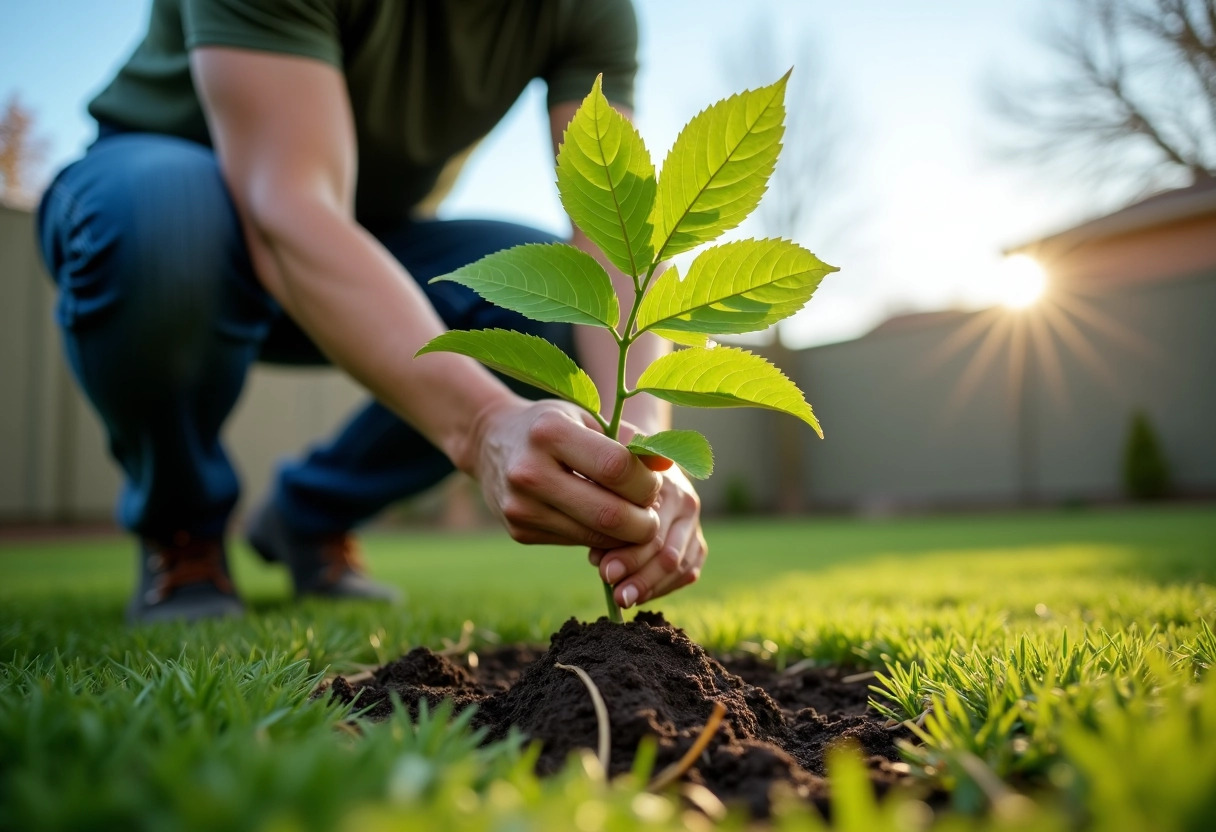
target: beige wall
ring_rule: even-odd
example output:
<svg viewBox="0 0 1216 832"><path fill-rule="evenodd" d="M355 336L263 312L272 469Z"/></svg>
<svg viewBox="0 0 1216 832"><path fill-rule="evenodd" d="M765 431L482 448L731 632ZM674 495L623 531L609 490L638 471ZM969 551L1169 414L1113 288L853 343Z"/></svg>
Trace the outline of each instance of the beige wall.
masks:
<svg viewBox="0 0 1216 832"><path fill-rule="evenodd" d="M822 507L894 508L903 506L1007 504L1024 498L1034 502L1117 499L1122 495L1121 458L1132 412L1145 409L1161 438L1179 494L1216 495L1216 294L1216 269L1180 278L1121 286L1102 294L1064 296L1020 313L993 309L915 329L878 332L854 341L804 351L795 375L822 418L826 440L810 442L806 457L809 504Z"/></svg>
<svg viewBox="0 0 1216 832"><path fill-rule="evenodd" d="M1179 493L1216 494L1216 320L1216 268L1190 278L1128 286L1109 294L1081 299L1072 311L1075 330L1090 346L1082 348L1060 336L1060 373L1054 376L1042 367L1037 378L1034 418L1039 439L1035 452L1039 493L1048 500L1078 495L1115 496L1120 492L1120 462L1132 410L1145 409L1158 432Z"/></svg>
<svg viewBox="0 0 1216 832"><path fill-rule="evenodd" d="M944 342L959 324L906 332L880 333L851 342L805 350L795 377L820 416L826 438L808 443L805 454L809 503L823 507L858 507L878 511L898 505L967 502L998 502L1008 499L1017 482L1010 393L1003 372L1009 360L1005 349L993 353L990 366L969 376L965 370L976 349L970 345L951 354L941 352Z"/></svg>

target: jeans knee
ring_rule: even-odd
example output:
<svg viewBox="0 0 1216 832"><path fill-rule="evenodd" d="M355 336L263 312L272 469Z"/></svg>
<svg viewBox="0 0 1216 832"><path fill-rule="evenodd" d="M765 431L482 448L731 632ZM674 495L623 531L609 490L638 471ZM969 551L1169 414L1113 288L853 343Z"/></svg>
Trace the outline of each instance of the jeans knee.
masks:
<svg viewBox="0 0 1216 832"><path fill-rule="evenodd" d="M56 315L65 330L85 330L109 321L128 330L132 340L153 347L198 338L214 328L234 327L251 337L264 328L274 304L254 279L238 218L211 150L171 137L127 134L103 140L53 182L40 211L40 235L47 264L61 291Z"/></svg>

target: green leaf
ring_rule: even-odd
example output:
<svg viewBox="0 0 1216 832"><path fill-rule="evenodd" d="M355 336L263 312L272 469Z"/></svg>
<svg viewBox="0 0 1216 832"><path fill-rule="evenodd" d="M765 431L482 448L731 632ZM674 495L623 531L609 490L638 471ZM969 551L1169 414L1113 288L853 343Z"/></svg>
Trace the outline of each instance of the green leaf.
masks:
<svg viewBox="0 0 1216 832"><path fill-rule="evenodd" d="M713 468L713 457L712 450L706 438L698 432L690 430L667 430L649 436L635 435L627 445L628 449L638 455L658 455L670 459L681 467L691 476L698 479L704 479L711 475Z"/></svg>
<svg viewBox="0 0 1216 832"><path fill-rule="evenodd" d="M433 339L421 348L416 355L434 352L454 352L477 359L492 369L574 403L594 414L599 414L600 402L597 389L591 378L557 347L540 337L502 329L489 329L470 331L449 331Z"/></svg>
<svg viewBox="0 0 1216 832"><path fill-rule="evenodd" d="M566 244L527 244L500 251L431 281L453 281L472 289L488 301L537 321L575 323L610 328L615 327L620 319L617 295L605 270L591 255Z"/></svg>
<svg viewBox="0 0 1216 832"><path fill-rule="evenodd" d="M642 373L635 388L677 405L711 408L752 406L770 409L794 415L809 424L821 438L822 430L811 408L796 385L765 359L740 349L720 346L709 349L686 349L661 357Z"/></svg>
<svg viewBox="0 0 1216 832"><path fill-rule="evenodd" d="M667 337L673 332L690 332L711 335L743 333L762 330L796 312L806 304L826 274L837 270L796 244L782 239L736 241L707 249L694 260L686 277L682 281L674 268L669 269L656 282L644 299L638 314L637 327L639 331L653 328Z"/></svg>
<svg viewBox="0 0 1216 832"><path fill-rule="evenodd" d="M574 222L605 254L613 264L628 274L636 276L647 271L653 259L651 214L654 206L656 187L654 166L639 134L629 121L611 106L601 91L601 77L597 77L591 92L583 101L565 132L557 160L557 180L562 203Z"/></svg>
<svg viewBox="0 0 1216 832"><path fill-rule="evenodd" d="M694 117L678 136L665 161L659 179L652 223L655 228L654 247L662 260L688 250L738 225L755 207L762 196L777 159L784 130L784 95L789 72L778 81L767 87L741 93L716 103Z"/></svg>
<svg viewBox="0 0 1216 832"><path fill-rule="evenodd" d="M669 330L654 328L651 332L672 341L677 344L693 347L708 347L710 344L709 336L703 333L696 333L677 330Z"/></svg>

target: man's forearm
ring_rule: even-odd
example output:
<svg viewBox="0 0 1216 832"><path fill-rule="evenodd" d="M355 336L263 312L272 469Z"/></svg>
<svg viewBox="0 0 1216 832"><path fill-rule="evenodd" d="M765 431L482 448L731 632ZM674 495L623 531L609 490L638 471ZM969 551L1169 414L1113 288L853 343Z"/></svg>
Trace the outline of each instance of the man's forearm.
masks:
<svg viewBox="0 0 1216 832"><path fill-rule="evenodd" d="M418 286L383 247L341 211L317 202L285 200L253 219L251 248L260 276L292 316L331 359L367 387L383 403L423 433L462 469L470 465L466 446L482 410L514 395L476 361L447 352L413 358L418 348L446 329Z"/></svg>
<svg viewBox="0 0 1216 832"><path fill-rule="evenodd" d="M267 289L334 362L364 384L378 399L419 430L462 468L469 466L467 446L487 408L515 397L475 361L455 355L429 355L414 361L415 351L445 328L423 292L384 247L354 221L353 208L358 157L354 124L345 80L336 68L306 58L229 47L206 46L191 50L190 73L199 92L222 171L245 228L247 242L258 276Z"/></svg>
<svg viewBox="0 0 1216 832"><path fill-rule="evenodd" d="M575 330L575 343L581 365L597 385L605 408L610 411L617 392L619 361L619 347L609 332L597 327L577 326ZM670 428L670 404L644 394L631 397L625 404L623 419L647 434ZM591 254L603 265L610 275L622 309L622 327L635 298L635 289L632 277L615 268L592 242L576 228L570 244ZM643 370L659 357L670 351L670 343L648 332L631 345L627 359L626 384L632 387Z"/></svg>

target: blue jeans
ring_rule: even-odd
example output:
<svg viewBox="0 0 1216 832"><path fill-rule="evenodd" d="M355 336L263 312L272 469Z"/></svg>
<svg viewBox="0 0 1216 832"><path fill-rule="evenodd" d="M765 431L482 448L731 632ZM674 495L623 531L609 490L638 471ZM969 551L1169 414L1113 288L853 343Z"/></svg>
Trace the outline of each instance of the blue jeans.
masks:
<svg viewBox="0 0 1216 832"><path fill-rule="evenodd" d="M221 428L236 402L252 363L323 364L326 358L259 284L251 265L236 212L211 149L183 140L154 134L120 133L103 137L55 179L39 209L39 238L46 264L59 289L56 312L71 369L106 426L111 452L125 475L116 515L122 526L141 536L163 539L181 530L202 537L221 537L239 494L239 482L220 438ZM376 402L369 402L330 440L280 468L272 496L292 526L307 535L345 532L392 503L435 484L453 470L450 461L415 430ZM573 338L570 325L540 324L489 304L469 290L450 281L428 286L427 281L502 248L524 243L554 241L553 236L523 226L487 221L424 221L378 231L377 237L414 277L449 328L503 327L545 336L571 353Z"/></svg>

